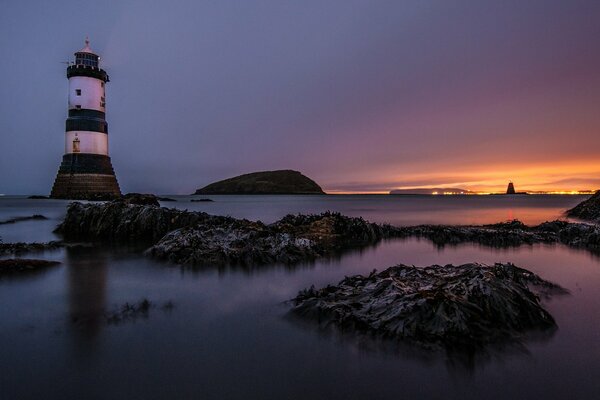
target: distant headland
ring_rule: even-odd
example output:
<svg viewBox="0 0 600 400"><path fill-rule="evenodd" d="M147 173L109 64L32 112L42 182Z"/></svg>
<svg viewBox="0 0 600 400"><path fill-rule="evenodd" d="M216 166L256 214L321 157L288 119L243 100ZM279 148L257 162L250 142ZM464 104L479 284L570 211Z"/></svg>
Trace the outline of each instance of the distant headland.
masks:
<svg viewBox="0 0 600 400"><path fill-rule="evenodd" d="M298 171L290 170L277 170L275 171L265 171L250 173L219 181L208 185L195 191L195 195L236 194L325 194L321 187L314 181Z"/></svg>

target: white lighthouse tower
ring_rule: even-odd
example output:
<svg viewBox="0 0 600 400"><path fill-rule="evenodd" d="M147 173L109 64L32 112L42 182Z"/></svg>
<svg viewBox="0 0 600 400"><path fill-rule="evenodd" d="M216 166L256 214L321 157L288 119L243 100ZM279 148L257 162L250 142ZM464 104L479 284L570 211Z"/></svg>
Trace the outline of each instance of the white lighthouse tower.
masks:
<svg viewBox="0 0 600 400"><path fill-rule="evenodd" d="M69 83L68 117L66 121L65 151L51 194L51 198L86 199L107 198L120 196L120 190L108 153L108 125L106 121L106 100L105 87L109 79L107 73L99 67L100 57L92 51L86 38L84 48L75 53L75 62L67 67L67 76Z"/></svg>

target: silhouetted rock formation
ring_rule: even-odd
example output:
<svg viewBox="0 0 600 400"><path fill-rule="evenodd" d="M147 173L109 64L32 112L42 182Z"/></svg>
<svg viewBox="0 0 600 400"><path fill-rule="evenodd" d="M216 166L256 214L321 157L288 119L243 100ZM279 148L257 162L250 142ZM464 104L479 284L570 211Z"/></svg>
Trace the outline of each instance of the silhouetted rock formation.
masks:
<svg viewBox="0 0 600 400"><path fill-rule="evenodd" d="M513 182L509 182L507 189L506 194L516 194L516 193Z"/></svg>
<svg viewBox="0 0 600 400"><path fill-rule="evenodd" d="M297 171L289 170L279 170L277 171L268 171L251 173L231 178L216 182L197 190L195 194L282 194L325 194L320 186L314 181Z"/></svg>
<svg viewBox="0 0 600 400"><path fill-rule="evenodd" d="M505 340L517 339L525 332L531 330L547 330L557 328L554 319L539 303L538 294L547 296L551 294L566 293L564 289L512 264L496 264L492 266L477 264L467 264L458 266L449 265L443 266L435 265L423 268L401 265L391 267L379 273L374 272L367 276L358 275L347 277L335 286L328 286L318 290L312 287L299 293L292 301L292 314L315 321L322 326L332 325L344 331L360 331L377 334L383 337L401 339L426 346L437 345L452 347L475 347Z"/></svg>
<svg viewBox="0 0 600 400"><path fill-rule="evenodd" d="M593 195L588 199L582 202L573 208L567 211L567 216L591 221L600 222L600 190Z"/></svg>

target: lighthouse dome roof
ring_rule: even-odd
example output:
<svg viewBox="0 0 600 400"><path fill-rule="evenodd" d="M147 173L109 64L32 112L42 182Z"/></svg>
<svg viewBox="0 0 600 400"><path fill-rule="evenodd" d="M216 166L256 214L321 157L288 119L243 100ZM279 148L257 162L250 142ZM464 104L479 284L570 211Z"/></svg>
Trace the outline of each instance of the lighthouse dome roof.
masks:
<svg viewBox="0 0 600 400"><path fill-rule="evenodd" d="M90 47L89 43L91 42L89 40L86 36L85 42L85 46L80 50L76 53L86 53L95 54Z"/></svg>

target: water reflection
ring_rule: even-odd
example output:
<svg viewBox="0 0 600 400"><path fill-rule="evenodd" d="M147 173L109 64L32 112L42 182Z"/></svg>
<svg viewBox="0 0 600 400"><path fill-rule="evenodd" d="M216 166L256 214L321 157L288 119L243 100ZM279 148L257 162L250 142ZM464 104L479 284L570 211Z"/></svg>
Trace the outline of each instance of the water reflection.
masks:
<svg viewBox="0 0 600 400"><path fill-rule="evenodd" d="M69 321L75 329L72 329L77 337L82 339L91 340L97 337L101 331L104 324L104 316L106 300L107 274L106 256L102 252L88 248L74 247L66 249L66 259L68 267L68 305Z"/></svg>
<svg viewBox="0 0 600 400"><path fill-rule="evenodd" d="M520 337L508 338L504 340L483 345L463 346L446 346L433 344L426 346L408 341L398 340L362 331L345 331L332 324L321 324L314 321L304 319L288 312L284 315L284 319L298 329L317 334L321 340L333 341L344 347L353 348L355 352L389 358L392 357L399 360L410 360L425 365L429 365L443 360L447 370L455 374L466 374L470 375L493 362L502 362L515 357L528 357L531 353L528 346L535 343L540 344L550 342L558 329L556 328L540 331L533 330L522 334Z"/></svg>

